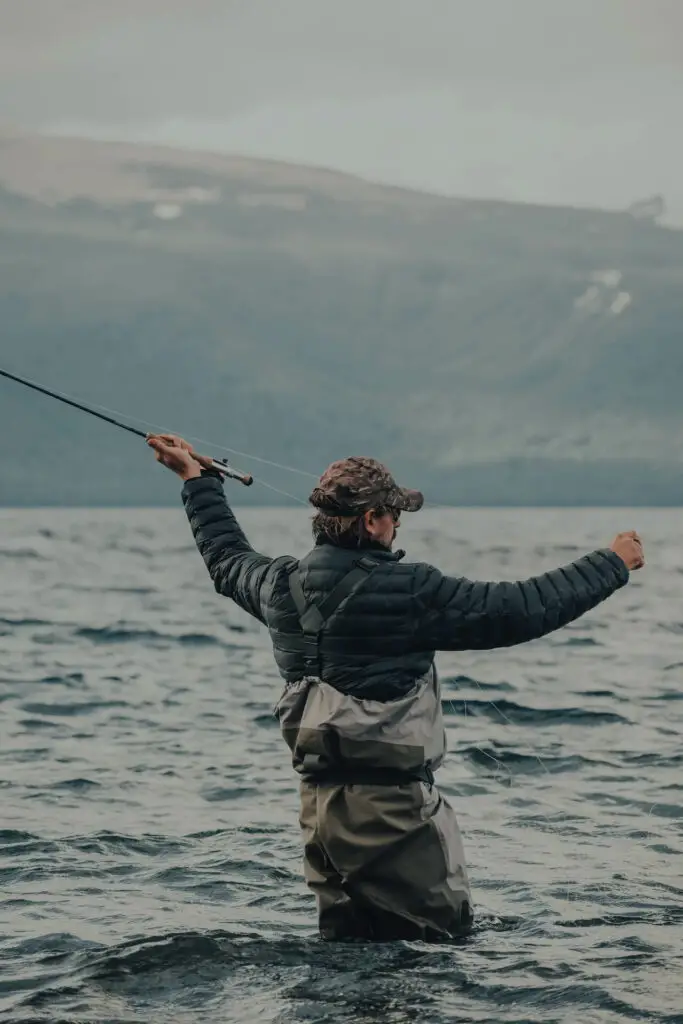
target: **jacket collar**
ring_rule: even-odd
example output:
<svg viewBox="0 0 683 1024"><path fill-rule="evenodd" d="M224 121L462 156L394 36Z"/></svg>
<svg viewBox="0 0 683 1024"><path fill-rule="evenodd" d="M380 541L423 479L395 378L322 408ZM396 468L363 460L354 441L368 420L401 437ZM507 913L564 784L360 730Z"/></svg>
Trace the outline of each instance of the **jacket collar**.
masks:
<svg viewBox="0 0 683 1024"><path fill-rule="evenodd" d="M331 543L324 538L320 538L316 542L315 548L323 548L337 552L342 551L347 553L351 556L360 556L364 555L384 561L398 561L405 557L406 552L402 549L398 549L391 551L386 548L382 545L376 542L368 542L356 548L346 548Z"/></svg>

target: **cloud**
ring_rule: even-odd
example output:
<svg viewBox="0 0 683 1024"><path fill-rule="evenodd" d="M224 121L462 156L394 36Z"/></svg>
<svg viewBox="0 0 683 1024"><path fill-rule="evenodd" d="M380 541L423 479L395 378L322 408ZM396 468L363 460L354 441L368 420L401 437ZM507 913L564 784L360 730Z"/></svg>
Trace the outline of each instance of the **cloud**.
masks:
<svg viewBox="0 0 683 1024"><path fill-rule="evenodd" d="M331 166L378 178L452 193L502 196L506 198L620 206L642 195L662 191L683 222L683 184L678 181L683 149L676 132L683 86L683 0L190 0L0 0L0 122L26 128L230 150Z"/></svg>
<svg viewBox="0 0 683 1024"><path fill-rule="evenodd" d="M483 93L507 90L541 104L552 90L610 71L615 74L673 63L680 58L683 12L677 0L551 0L290 0L192 0L0 0L0 117L39 126L63 118L114 123L143 122L171 117L208 120L232 116L273 100L341 99L434 87Z"/></svg>

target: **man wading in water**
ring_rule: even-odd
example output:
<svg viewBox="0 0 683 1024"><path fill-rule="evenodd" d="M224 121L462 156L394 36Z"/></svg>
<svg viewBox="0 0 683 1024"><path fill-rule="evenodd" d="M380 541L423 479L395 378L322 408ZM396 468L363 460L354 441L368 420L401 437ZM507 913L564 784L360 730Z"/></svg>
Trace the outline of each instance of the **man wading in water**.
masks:
<svg viewBox="0 0 683 1024"><path fill-rule="evenodd" d="M371 458L349 458L331 464L312 493L314 549L300 561L288 555L273 559L253 551L227 503L219 475L201 470L186 442L169 434L148 438L159 460L185 481L182 497L195 540L216 588L267 627L285 687L277 707L280 724L301 781L301 826L303 830L305 879L317 898L320 934L324 939L442 940L467 934L473 924L472 902L461 838L455 814L436 788L433 775L445 754L445 735L434 652L496 648L524 643L552 632L585 614L628 582L629 572L645 564L637 533L620 533L609 548L598 550L565 567L522 582L482 583L446 576L426 563L403 563L404 551L391 551L402 511L418 511L424 502L421 493L398 487L386 468Z"/></svg>

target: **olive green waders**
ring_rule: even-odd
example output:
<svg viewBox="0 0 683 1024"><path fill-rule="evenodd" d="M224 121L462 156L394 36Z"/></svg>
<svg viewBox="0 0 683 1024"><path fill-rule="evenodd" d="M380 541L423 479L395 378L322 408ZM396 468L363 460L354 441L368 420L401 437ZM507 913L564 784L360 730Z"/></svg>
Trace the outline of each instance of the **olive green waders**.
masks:
<svg viewBox="0 0 683 1024"><path fill-rule="evenodd" d="M462 844L454 812L435 790L417 782L400 785L320 785L301 783L301 823L304 839L304 870L307 883L317 898L320 934L325 939L365 938L383 941L399 939L437 941L460 936L468 932L473 920Z"/></svg>

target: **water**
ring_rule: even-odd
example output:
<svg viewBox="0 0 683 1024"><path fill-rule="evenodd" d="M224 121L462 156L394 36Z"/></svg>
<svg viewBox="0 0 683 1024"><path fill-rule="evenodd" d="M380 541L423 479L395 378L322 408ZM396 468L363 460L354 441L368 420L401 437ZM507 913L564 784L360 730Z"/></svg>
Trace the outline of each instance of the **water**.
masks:
<svg viewBox="0 0 683 1024"><path fill-rule="evenodd" d="M577 624L542 641L507 651L440 655L451 754L439 780L457 809L466 844L478 915L475 933L464 945L327 946L316 938L314 907L301 876L295 779L271 712L280 686L264 632L213 590L181 510L154 511L0 510L0 1017L11 1021L284 1022L545 1022L683 1021L682 737L683 719L683 552L677 511L429 511L407 520L399 535L410 555L472 578L520 578L564 563L631 527L643 532L649 564L626 589ZM305 511L249 510L242 517L253 544L270 553L304 553L309 535Z"/></svg>

